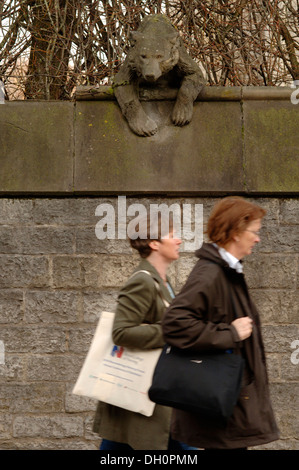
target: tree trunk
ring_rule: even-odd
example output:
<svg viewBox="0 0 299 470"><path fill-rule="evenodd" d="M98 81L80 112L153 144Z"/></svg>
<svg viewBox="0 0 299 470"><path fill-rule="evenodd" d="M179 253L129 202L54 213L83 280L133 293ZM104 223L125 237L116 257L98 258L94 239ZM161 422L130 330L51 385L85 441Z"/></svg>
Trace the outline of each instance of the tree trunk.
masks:
<svg viewBox="0 0 299 470"><path fill-rule="evenodd" d="M32 39L25 91L26 99L40 99L47 100L54 99L56 100L69 98L66 94L65 90L66 78L68 74L68 69L73 27L75 16L75 10L71 2L67 0L58 0L50 2L36 1L31 5L32 23Z"/></svg>

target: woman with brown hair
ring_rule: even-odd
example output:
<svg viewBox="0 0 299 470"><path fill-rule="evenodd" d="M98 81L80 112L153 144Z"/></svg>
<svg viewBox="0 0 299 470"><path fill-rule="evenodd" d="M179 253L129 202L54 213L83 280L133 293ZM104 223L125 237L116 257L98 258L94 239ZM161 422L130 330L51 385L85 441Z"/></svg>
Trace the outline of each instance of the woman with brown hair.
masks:
<svg viewBox="0 0 299 470"><path fill-rule="evenodd" d="M113 339L115 344L126 347L142 349L151 349L163 347L165 343L162 333L161 320L165 307L165 302L170 303L174 295L167 273L167 269L173 261L179 258L180 239L174 236L172 223L163 225L162 217L154 218L152 222L150 219L141 221L137 237L128 234L132 248L137 250L141 258L139 265L122 288L119 293L113 330ZM103 438L100 450L165 450L178 451L187 448L182 443L174 441L170 435L171 409L167 407L156 405L153 415L149 417L104 403L98 403L93 429L97 433ZM169 232L164 232L166 225Z"/></svg>
<svg viewBox="0 0 299 470"><path fill-rule="evenodd" d="M245 449L250 446L260 445L278 439L278 432L270 402L264 349L262 339L259 315L250 297L243 273L242 259L251 254L253 248L260 240L261 223L265 213L262 208L239 197L229 197L221 200L214 208L208 222L207 231L211 243L204 243L196 253L199 260L192 271L185 285L167 310L162 321L164 337L168 344L187 351L235 353L242 354L245 360L245 367L243 375L241 392L233 413L225 427L205 418L180 410L174 410L172 426L173 437L191 445L207 449Z"/></svg>

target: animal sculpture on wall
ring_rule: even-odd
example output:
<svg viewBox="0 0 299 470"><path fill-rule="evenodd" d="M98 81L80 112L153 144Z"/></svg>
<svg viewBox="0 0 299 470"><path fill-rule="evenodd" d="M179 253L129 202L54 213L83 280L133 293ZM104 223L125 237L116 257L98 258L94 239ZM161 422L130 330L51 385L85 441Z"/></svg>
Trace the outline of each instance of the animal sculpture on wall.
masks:
<svg viewBox="0 0 299 470"><path fill-rule="evenodd" d="M202 89L205 82L199 67L188 54L184 46L177 30L171 23L168 17L161 15L148 15L143 21L137 31L131 32L131 47L123 64L114 79L113 87L115 95L123 115L128 122L129 126L134 133L141 136L151 136L157 132L157 123L145 113L140 101L138 91L141 86L168 86L172 88L178 88L178 91L171 118L174 125L182 127L191 121L193 113L193 103Z"/></svg>

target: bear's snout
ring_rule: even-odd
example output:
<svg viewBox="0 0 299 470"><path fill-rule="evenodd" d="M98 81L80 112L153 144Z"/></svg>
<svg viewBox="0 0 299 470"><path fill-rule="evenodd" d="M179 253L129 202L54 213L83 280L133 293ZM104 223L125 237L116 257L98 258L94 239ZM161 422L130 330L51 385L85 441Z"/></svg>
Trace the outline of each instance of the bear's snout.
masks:
<svg viewBox="0 0 299 470"><path fill-rule="evenodd" d="M148 63L143 65L142 70L142 75L145 80L149 82L155 82L162 74L160 67L158 62L153 60L149 60Z"/></svg>

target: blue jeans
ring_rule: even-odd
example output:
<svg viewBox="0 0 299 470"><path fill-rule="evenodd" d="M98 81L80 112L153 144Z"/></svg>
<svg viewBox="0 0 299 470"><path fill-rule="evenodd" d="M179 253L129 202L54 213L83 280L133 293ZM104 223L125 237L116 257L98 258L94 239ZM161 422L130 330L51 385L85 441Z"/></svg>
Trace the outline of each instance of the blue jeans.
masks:
<svg viewBox="0 0 299 470"><path fill-rule="evenodd" d="M119 451L126 451L130 450L130 451L134 450L132 447L127 444L121 443L116 442L105 439L103 439L101 444L100 446L100 450ZM185 450L197 450L197 448L195 447L188 446L188 445L181 442L175 440L170 437L167 451L168 450L172 452L177 452Z"/></svg>

